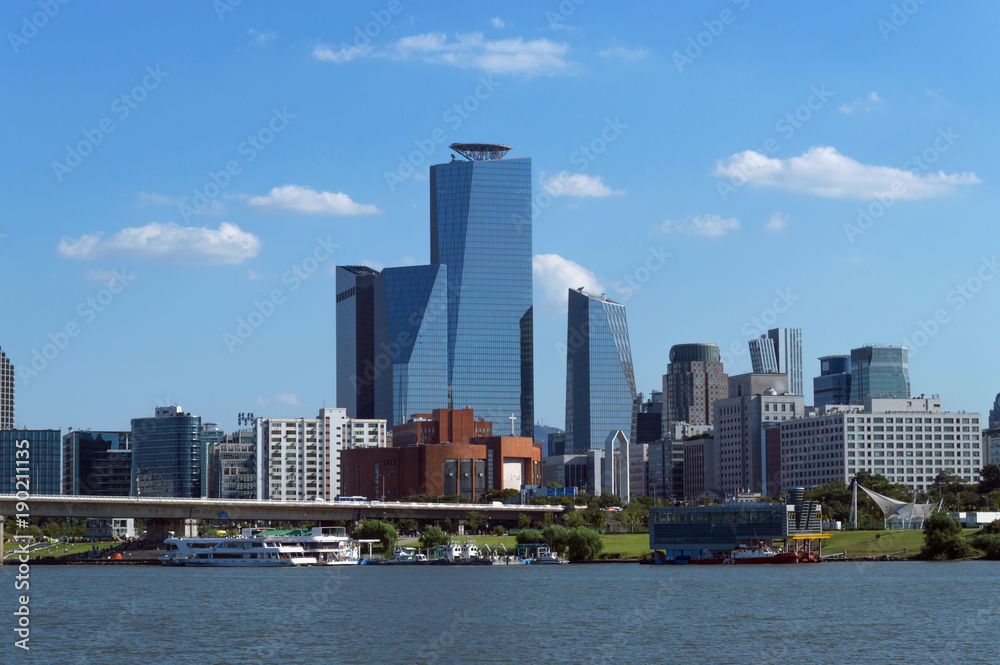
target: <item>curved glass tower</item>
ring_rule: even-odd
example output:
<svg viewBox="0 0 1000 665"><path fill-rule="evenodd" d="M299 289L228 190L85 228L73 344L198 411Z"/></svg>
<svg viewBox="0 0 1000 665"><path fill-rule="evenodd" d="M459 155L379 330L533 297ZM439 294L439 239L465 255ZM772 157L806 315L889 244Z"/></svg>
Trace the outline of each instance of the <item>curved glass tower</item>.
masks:
<svg viewBox="0 0 1000 665"><path fill-rule="evenodd" d="M491 144L456 144L451 147L468 159L430 167L431 263L447 265L448 322L447 329L447 383L449 408L473 407L477 414L492 422L496 435L511 433L532 437L534 424L533 367L531 183L531 158L501 159L509 147Z"/></svg>
<svg viewBox="0 0 1000 665"><path fill-rule="evenodd" d="M627 432L630 442L635 442L638 404L625 309L623 305L601 296L593 296L578 290L570 290L568 306L566 412L566 447L578 451L605 449L608 437L618 431Z"/></svg>

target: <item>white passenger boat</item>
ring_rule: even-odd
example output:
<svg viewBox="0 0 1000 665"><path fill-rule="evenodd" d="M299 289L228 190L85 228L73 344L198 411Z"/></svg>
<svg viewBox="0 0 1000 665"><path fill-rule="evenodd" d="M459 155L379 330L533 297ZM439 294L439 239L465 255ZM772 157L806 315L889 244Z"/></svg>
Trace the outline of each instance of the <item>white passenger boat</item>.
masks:
<svg viewBox="0 0 1000 665"><path fill-rule="evenodd" d="M183 560L201 551L205 551L228 539L217 537L215 538L168 538L164 542L167 549L166 553L157 559L164 565L183 565Z"/></svg>
<svg viewBox="0 0 1000 665"><path fill-rule="evenodd" d="M310 529L282 530L243 529L243 537L263 537L284 544L300 545L307 556L315 558L317 565L327 566L356 565L360 562L360 543L349 538L344 527L318 527Z"/></svg>
<svg viewBox="0 0 1000 665"><path fill-rule="evenodd" d="M307 556L300 545L284 544L268 538L232 538L179 560L183 566L236 567L263 566L271 567L311 565L316 563L316 558Z"/></svg>

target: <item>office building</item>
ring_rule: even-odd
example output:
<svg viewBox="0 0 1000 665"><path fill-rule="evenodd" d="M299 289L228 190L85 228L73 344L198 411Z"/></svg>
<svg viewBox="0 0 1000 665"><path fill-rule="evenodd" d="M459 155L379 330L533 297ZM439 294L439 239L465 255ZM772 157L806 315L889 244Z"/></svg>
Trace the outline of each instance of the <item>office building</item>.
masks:
<svg viewBox="0 0 1000 665"><path fill-rule="evenodd" d="M728 376L724 373L719 348L714 344L678 344L670 349L670 361L667 374L663 375L663 431L667 432L672 422L684 422L694 425L712 425L712 402L727 396L728 388Z"/></svg>
<svg viewBox="0 0 1000 665"><path fill-rule="evenodd" d="M528 437L491 436L470 438L468 443L446 443L380 448L358 448L343 450L342 457L344 494L394 501L406 496L427 493L439 496L456 496L471 502L477 501L484 492L496 489L521 489L525 485L540 485L542 480L541 444L536 444Z"/></svg>
<svg viewBox="0 0 1000 665"><path fill-rule="evenodd" d="M814 404L817 409L821 409L827 405L834 404L849 404L851 397L851 357L847 355L832 355L818 358L821 364L821 375L813 379L814 397Z"/></svg>
<svg viewBox="0 0 1000 665"><path fill-rule="evenodd" d="M144 497L199 498L208 496L208 455L201 442L201 418L184 412L178 405L164 407L157 407L152 418L136 418L131 421L133 495Z"/></svg>
<svg viewBox="0 0 1000 665"><path fill-rule="evenodd" d="M684 498L693 501L702 497L719 498L723 496L719 486L717 451L714 438L710 437L688 439L683 442L683 458Z"/></svg>
<svg viewBox="0 0 1000 665"><path fill-rule="evenodd" d="M984 460L980 413L942 411L940 398L881 399L867 398L862 405L829 406L826 411L780 423L781 451L781 482L783 487L813 487L837 480L848 483L861 471L885 476L890 482L903 484L913 490L926 491L940 472L958 475L966 483L978 483Z"/></svg>
<svg viewBox="0 0 1000 665"><path fill-rule="evenodd" d="M14 429L14 416L15 377L13 364L0 348L0 430Z"/></svg>
<svg viewBox="0 0 1000 665"><path fill-rule="evenodd" d="M663 393L659 391L652 391L648 400L643 401L643 396L640 392L638 400L640 404L637 416L636 443L652 443L663 438L662 420L663 404Z"/></svg>
<svg viewBox="0 0 1000 665"><path fill-rule="evenodd" d="M374 382L375 418L386 420L389 428L406 421L415 413L429 413L434 409L448 407L448 323L447 268L442 265L385 268L374 282L374 319L375 341Z"/></svg>
<svg viewBox="0 0 1000 665"><path fill-rule="evenodd" d="M626 315L624 306L606 298L604 294L597 296L578 290L568 290L568 311L566 383L566 446L575 451L604 448L608 435L621 429L631 441L635 441L638 405Z"/></svg>
<svg viewBox="0 0 1000 665"><path fill-rule="evenodd" d="M544 456L556 456L566 454L566 439L564 431L556 431L548 434Z"/></svg>
<svg viewBox="0 0 1000 665"><path fill-rule="evenodd" d="M262 483L258 484L258 479L263 477L261 466L262 456L258 448L255 430L240 430L226 436L220 441L210 446L210 474L211 480L210 497L215 498L241 500L263 500L266 496Z"/></svg>
<svg viewBox="0 0 1000 665"><path fill-rule="evenodd" d="M473 438L493 437L492 423L476 417L473 408L465 409L435 409L431 414L414 414L410 421L393 427L393 447L403 447L417 445L431 445L445 443L467 443Z"/></svg>
<svg viewBox="0 0 1000 665"><path fill-rule="evenodd" d="M633 498L638 497L647 496L648 490L648 443L629 444L628 454L629 456L629 478L630 494Z"/></svg>
<svg viewBox="0 0 1000 665"><path fill-rule="evenodd" d="M57 495L61 494L62 469L61 431L56 429L40 430L9 429L0 431L0 494L10 495L26 489L23 483L20 487L17 483L27 481L29 494L48 495ZM28 457L18 457L17 452L28 450Z"/></svg>
<svg viewBox="0 0 1000 665"><path fill-rule="evenodd" d="M534 415L533 364L531 158L503 159L510 147L497 144L452 144L451 149L465 158L430 167L431 263L447 265L448 322L447 327L447 376L448 402L434 407L460 408L470 406L492 423L494 433L509 431L512 414L522 437L533 437Z"/></svg>
<svg viewBox="0 0 1000 665"><path fill-rule="evenodd" d="M992 429L1000 425L1000 393L998 393L995 399L993 407L989 412L988 428Z"/></svg>
<svg viewBox="0 0 1000 665"><path fill-rule="evenodd" d="M851 389L850 404L859 405L869 398L884 399L906 399L910 397L910 382L908 372L908 351L906 347L868 345L851 350Z"/></svg>
<svg viewBox="0 0 1000 665"><path fill-rule="evenodd" d="M346 409L348 418L375 419L375 375L378 370L375 364L374 295L375 281L380 272L365 266L336 266L336 388L337 404Z"/></svg>
<svg viewBox="0 0 1000 665"><path fill-rule="evenodd" d="M764 429L767 424L802 417L804 413L804 396L789 393L787 374L764 374L748 373L728 378L729 396L714 403L714 440L716 444L718 465L718 489L727 495L743 492L769 494L772 485L780 484L780 477L769 478L766 441Z"/></svg>
<svg viewBox="0 0 1000 665"><path fill-rule="evenodd" d="M100 496L129 496L131 491L132 452L131 445L131 431L103 432L76 430L67 432L62 438L62 465L63 473L61 493L65 495Z"/></svg>
<svg viewBox="0 0 1000 665"><path fill-rule="evenodd" d="M647 450L647 478L648 486L647 495L657 500L682 500L683 493L684 445L682 441L667 440L649 444Z"/></svg>
<svg viewBox="0 0 1000 665"><path fill-rule="evenodd" d="M770 330L759 338L749 342L752 367L753 373L783 373L789 376L789 394L804 395L802 345L802 328L776 328Z"/></svg>

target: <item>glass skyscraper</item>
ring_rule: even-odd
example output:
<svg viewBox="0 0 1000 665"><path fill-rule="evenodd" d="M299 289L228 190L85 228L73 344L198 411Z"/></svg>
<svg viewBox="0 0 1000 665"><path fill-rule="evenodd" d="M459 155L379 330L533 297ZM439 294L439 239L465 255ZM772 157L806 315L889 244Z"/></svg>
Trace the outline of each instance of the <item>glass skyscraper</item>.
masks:
<svg viewBox="0 0 1000 665"><path fill-rule="evenodd" d="M851 350L851 381L850 404L862 404L866 398L889 398L906 399L910 397L910 382L908 374L908 351L906 347L868 345Z"/></svg>
<svg viewBox="0 0 1000 665"><path fill-rule="evenodd" d="M406 422L414 413L428 413L447 406L448 396L447 332L448 328L447 267L442 265L385 268L374 282L374 418L386 419L388 428Z"/></svg>
<svg viewBox="0 0 1000 665"><path fill-rule="evenodd" d="M789 394L804 395L802 347L802 328L776 328L768 331L767 335L763 335L758 339L750 340L749 344L753 373L767 373L772 372L788 374Z"/></svg>
<svg viewBox="0 0 1000 665"><path fill-rule="evenodd" d="M97 432L76 430L68 433L62 438L62 460L63 472L62 495L109 496L129 496L131 489L131 470L132 464L130 432Z"/></svg>
<svg viewBox="0 0 1000 665"><path fill-rule="evenodd" d="M336 266L336 360L337 364L336 385L337 405L347 410L348 418L370 419L375 417L374 394L375 355L374 346L374 285L379 272L366 266Z"/></svg>
<svg viewBox="0 0 1000 665"><path fill-rule="evenodd" d="M11 429L14 427L14 401L15 381L14 366L0 349L0 430Z"/></svg>
<svg viewBox="0 0 1000 665"><path fill-rule="evenodd" d="M493 423L494 434L505 434L511 430L511 414L518 420L520 436L533 436L534 416L533 370L531 175L531 158L501 159L509 147L489 144L455 144L450 147L467 158L430 167L431 240L431 264L446 264L448 285L447 370L448 408L470 407Z"/></svg>
<svg viewBox="0 0 1000 665"><path fill-rule="evenodd" d="M566 447L578 451L605 448L609 434L620 430L628 434L630 443L636 441L638 403L625 309L623 305L601 296L593 296L578 290L569 290L568 299L566 414Z"/></svg>
<svg viewBox="0 0 1000 665"><path fill-rule="evenodd" d="M207 477L208 455L201 442L201 417L183 413L178 406L157 407L153 418L136 418L131 421L133 494L142 497L198 498L207 497Z"/></svg>
<svg viewBox="0 0 1000 665"><path fill-rule="evenodd" d="M61 441L61 430L43 430L9 429L0 431L0 494L13 494L25 489L24 485L18 485L18 481L28 480L28 491L32 494L57 495L61 493L62 468ZM27 456L18 457L16 452L28 450ZM17 463L18 459L22 460L22 464Z"/></svg>
<svg viewBox="0 0 1000 665"><path fill-rule="evenodd" d="M821 375L813 378L814 404L817 409L830 404L843 405L850 403L851 381L851 357L846 355L833 355L819 358L821 365Z"/></svg>

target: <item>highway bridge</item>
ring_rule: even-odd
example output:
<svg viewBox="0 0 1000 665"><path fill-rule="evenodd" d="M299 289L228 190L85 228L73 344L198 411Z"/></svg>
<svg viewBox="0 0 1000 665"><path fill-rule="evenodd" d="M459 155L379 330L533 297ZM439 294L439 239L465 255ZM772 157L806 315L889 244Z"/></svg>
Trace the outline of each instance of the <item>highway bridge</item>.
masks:
<svg viewBox="0 0 1000 665"><path fill-rule="evenodd" d="M502 504L412 503L403 502L273 501L136 497L110 497L43 495L32 495L18 500L17 495L0 495L0 516L9 517L27 513L30 517L125 518L139 518L147 520L147 536L152 540L162 540L171 525L176 533L191 536L197 535L199 520L253 521L257 520L330 522L342 520L350 525L366 518L399 520L408 518L423 521L450 519L457 524L461 534L469 514L474 511L484 515L490 523L515 524L521 512L540 522L546 514L560 514L563 506ZM3 517L0 517L0 540L2 536Z"/></svg>

